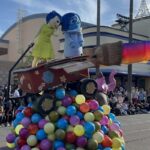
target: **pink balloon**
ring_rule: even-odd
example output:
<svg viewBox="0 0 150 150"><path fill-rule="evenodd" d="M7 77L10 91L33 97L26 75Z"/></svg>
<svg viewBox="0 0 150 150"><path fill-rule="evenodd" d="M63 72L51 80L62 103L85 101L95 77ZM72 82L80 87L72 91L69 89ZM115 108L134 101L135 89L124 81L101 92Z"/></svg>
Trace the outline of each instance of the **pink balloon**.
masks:
<svg viewBox="0 0 150 150"><path fill-rule="evenodd" d="M103 117L100 122L101 125L107 125L109 122L109 120L107 116L103 116Z"/></svg>

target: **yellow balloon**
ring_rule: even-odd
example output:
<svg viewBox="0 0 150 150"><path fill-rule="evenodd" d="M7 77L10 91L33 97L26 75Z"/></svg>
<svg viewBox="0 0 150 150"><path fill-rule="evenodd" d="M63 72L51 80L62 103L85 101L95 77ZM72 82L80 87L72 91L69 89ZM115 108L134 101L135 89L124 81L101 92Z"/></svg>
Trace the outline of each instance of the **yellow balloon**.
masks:
<svg viewBox="0 0 150 150"><path fill-rule="evenodd" d="M97 141L99 143L101 143L103 141L104 137L104 135L100 132L95 132L93 135L93 139Z"/></svg>
<svg viewBox="0 0 150 150"><path fill-rule="evenodd" d="M24 129L24 126L20 124L16 126L15 131L18 136L20 131L23 127Z"/></svg>
<svg viewBox="0 0 150 150"><path fill-rule="evenodd" d="M34 135L30 135L27 139L27 144L30 146L35 146L37 143L38 142L36 136Z"/></svg>
<svg viewBox="0 0 150 150"><path fill-rule="evenodd" d="M93 122L95 118L94 114L90 112L89 112L84 115L84 119L85 121L89 121Z"/></svg>
<svg viewBox="0 0 150 150"><path fill-rule="evenodd" d="M54 141L55 139L55 134L53 132L52 134L48 134L48 138L49 140Z"/></svg>
<svg viewBox="0 0 150 150"><path fill-rule="evenodd" d="M69 131L73 131L74 129L72 125L68 125L67 129L68 133Z"/></svg>
<svg viewBox="0 0 150 150"><path fill-rule="evenodd" d="M81 125L76 125L74 128L74 134L77 136L82 136L83 135L85 131L83 126Z"/></svg>
<svg viewBox="0 0 150 150"><path fill-rule="evenodd" d="M117 149L121 147L122 144L120 139L118 138L113 138L112 143L112 147Z"/></svg>
<svg viewBox="0 0 150 150"><path fill-rule="evenodd" d="M55 128L54 124L49 122L48 124L47 122L44 126L44 131L48 134L53 133L55 129Z"/></svg>
<svg viewBox="0 0 150 150"><path fill-rule="evenodd" d="M39 148L35 147L30 150L41 150Z"/></svg>
<svg viewBox="0 0 150 150"><path fill-rule="evenodd" d="M80 105L83 103L85 103L86 99L85 99L84 95L80 94L76 96L75 99L76 103Z"/></svg>
<svg viewBox="0 0 150 150"><path fill-rule="evenodd" d="M109 105L103 105L102 107L104 111L104 114L107 115L110 113L110 109L111 110Z"/></svg>
<svg viewBox="0 0 150 150"><path fill-rule="evenodd" d="M120 148L112 148L112 150L122 150L121 146Z"/></svg>
<svg viewBox="0 0 150 150"><path fill-rule="evenodd" d="M15 143L9 143L7 142L6 144L8 148L15 148Z"/></svg>

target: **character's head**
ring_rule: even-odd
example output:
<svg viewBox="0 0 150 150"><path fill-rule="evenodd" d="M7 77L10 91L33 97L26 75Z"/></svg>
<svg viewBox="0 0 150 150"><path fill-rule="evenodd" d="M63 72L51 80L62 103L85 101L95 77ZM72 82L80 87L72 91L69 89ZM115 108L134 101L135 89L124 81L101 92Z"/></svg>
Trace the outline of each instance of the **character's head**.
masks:
<svg viewBox="0 0 150 150"><path fill-rule="evenodd" d="M61 23L62 27L62 31L80 31L81 25L81 21L79 15L74 13L68 13L63 16L62 17L62 22Z"/></svg>
<svg viewBox="0 0 150 150"><path fill-rule="evenodd" d="M49 13L48 13L46 17L46 23L50 25L49 26L54 28L58 28L59 24L60 26L61 20L61 15L56 12L57 11L53 11Z"/></svg>

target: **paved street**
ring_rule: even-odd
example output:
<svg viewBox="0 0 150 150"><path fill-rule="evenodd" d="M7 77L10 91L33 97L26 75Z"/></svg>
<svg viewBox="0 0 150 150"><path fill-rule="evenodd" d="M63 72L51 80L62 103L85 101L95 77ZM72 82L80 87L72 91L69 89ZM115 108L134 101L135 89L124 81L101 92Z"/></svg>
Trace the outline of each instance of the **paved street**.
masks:
<svg viewBox="0 0 150 150"><path fill-rule="evenodd" d="M123 116L119 117L119 119L122 125L122 127L124 131L126 143L126 150L150 150L150 114L145 114L147 115L141 115L127 116ZM5 145L5 137L8 132L9 132L9 128L0 128L0 150L8 150Z"/></svg>

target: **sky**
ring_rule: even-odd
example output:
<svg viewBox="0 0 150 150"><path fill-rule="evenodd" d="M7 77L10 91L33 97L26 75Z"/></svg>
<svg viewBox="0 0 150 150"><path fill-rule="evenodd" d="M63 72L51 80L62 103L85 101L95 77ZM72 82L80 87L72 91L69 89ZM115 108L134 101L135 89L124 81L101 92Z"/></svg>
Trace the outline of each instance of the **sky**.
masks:
<svg viewBox="0 0 150 150"><path fill-rule="evenodd" d="M66 13L70 12L74 12L78 14L81 18L81 20L90 23L96 24L96 18L97 0L0 0L0 36L14 23L17 21L18 13L21 8L22 11L24 16L27 16L32 14L43 13L47 13L53 10L54 10L63 15ZM109 26L114 23L115 23L117 13L127 16L129 16L129 1L131 0L101 0L101 25ZM137 14L140 3L141 0L134 0L134 16ZM150 10L150 0L147 0L148 7Z"/></svg>

